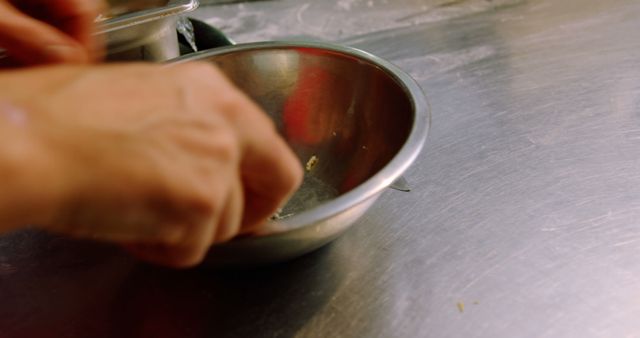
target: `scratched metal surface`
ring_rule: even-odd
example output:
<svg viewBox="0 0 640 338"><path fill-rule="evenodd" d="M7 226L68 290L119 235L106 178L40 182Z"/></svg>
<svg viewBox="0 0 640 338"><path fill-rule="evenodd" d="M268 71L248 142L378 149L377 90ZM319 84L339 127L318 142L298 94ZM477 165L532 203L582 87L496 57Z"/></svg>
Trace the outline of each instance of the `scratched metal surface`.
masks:
<svg viewBox="0 0 640 338"><path fill-rule="evenodd" d="M25 232L0 238L0 337L443 337L640 337L640 77L640 2L629 0L450 1L422 0L280 0L201 7L194 15L218 26L238 42L278 39L316 39L352 45L391 60L414 76L428 93L433 109L433 128L427 148L406 176L414 189L410 194L389 190L350 232L325 249L290 263L252 271L228 272L201 270L177 272L140 265L113 249Z"/></svg>
<svg viewBox="0 0 640 338"><path fill-rule="evenodd" d="M433 128L427 148L407 176L414 189L408 194L389 191L358 226L332 248L346 253L334 261L345 270L329 299L294 332L300 337L342 336L347 337L567 337L640 337L640 116L640 4L636 1L447 1L402 0L386 1L288 1L205 9L198 14L227 31L239 41L310 38L353 45L393 61L416 78L428 94L433 107Z"/></svg>

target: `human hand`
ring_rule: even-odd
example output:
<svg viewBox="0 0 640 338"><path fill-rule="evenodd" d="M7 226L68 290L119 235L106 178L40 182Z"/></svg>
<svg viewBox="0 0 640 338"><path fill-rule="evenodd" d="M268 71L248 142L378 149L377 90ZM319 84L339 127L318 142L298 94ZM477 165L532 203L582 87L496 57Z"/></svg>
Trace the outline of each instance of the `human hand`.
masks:
<svg viewBox="0 0 640 338"><path fill-rule="evenodd" d="M9 56L8 60L2 60L4 65L21 66L68 62L75 63L84 63L101 58L103 53L103 44L99 37L94 34L95 19L104 7L103 0L0 0L0 48L4 48Z"/></svg>
<svg viewBox="0 0 640 338"><path fill-rule="evenodd" d="M148 261L176 267L193 265L200 261L211 244L229 240L244 230L260 225L291 195L302 179L301 164L277 133L271 120L211 65L199 63L166 66L137 64L84 67L63 66L0 73L0 85L4 99L26 112L27 117L21 128L35 141L38 167L43 173L33 175L34 201L50 200L40 212L41 218L32 220L23 215L21 219L38 224L47 229L80 237L101 239L121 243L137 256Z"/></svg>

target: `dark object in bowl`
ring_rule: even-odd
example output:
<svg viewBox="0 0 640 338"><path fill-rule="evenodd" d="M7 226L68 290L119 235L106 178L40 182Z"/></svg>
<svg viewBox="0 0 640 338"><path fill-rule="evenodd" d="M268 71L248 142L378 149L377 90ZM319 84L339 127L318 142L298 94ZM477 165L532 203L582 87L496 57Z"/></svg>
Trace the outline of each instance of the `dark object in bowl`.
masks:
<svg viewBox="0 0 640 338"><path fill-rule="evenodd" d="M213 247L205 263L211 265L254 265L286 260L314 250L338 237L372 205L384 189L401 176L418 155L425 141L429 125L428 105L422 90L408 75L390 63L360 50L322 43L269 42L237 45L188 55L175 62L185 62L193 60L206 61L217 64L227 76L265 110L275 122L281 133L307 170L305 182L280 213L280 218L270 224L262 233Z"/></svg>

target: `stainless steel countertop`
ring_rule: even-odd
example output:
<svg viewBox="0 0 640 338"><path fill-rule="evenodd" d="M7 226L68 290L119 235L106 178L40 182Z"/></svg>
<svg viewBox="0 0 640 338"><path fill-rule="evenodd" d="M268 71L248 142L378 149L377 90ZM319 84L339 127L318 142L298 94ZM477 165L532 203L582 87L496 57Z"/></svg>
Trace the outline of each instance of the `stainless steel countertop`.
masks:
<svg viewBox="0 0 640 338"><path fill-rule="evenodd" d="M358 47L394 62L418 80L432 103L433 127L426 149L406 176L414 189L410 194L389 190L355 227L330 246L293 262L249 271L172 271L137 264L111 247L54 238L31 231L0 237L0 337L569 337L640 337L640 76L640 2L617 0L519 0L281 0L203 7L194 15L218 26L238 42L277 39L319 39Z"/></svg>

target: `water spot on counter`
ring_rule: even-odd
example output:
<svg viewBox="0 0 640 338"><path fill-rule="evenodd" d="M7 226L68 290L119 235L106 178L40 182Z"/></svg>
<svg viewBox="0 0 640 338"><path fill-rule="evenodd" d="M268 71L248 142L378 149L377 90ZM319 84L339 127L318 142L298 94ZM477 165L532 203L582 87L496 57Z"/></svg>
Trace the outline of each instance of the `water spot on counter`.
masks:
<svg viewBox="0 0 640 338"><path fill-rule="evenodd" d="M296 18L298 22L298 23L302 24L304 23L303 14L308 9L311 4L307 3L307 4L302 5L296 14Z"/></svg>
<svg viewBox="0 0 640 338"><path fill-rule="evenodd" d="M423 80L435 74L443 73L455 70L461 67L493 57L497 54L497 50L491 46L475 46L467 49L457 51L454 53L436 53L403 59L395 61L399 67L409 69L417 69L420 71L410 74L417 80Z"/></svg>
<svg viewBox="0 0 640 338"><path fill-rule="evenodd" d="M338 6L338 8L349 12L354 4L355 0L339 0L336 5Z"/></svg>

